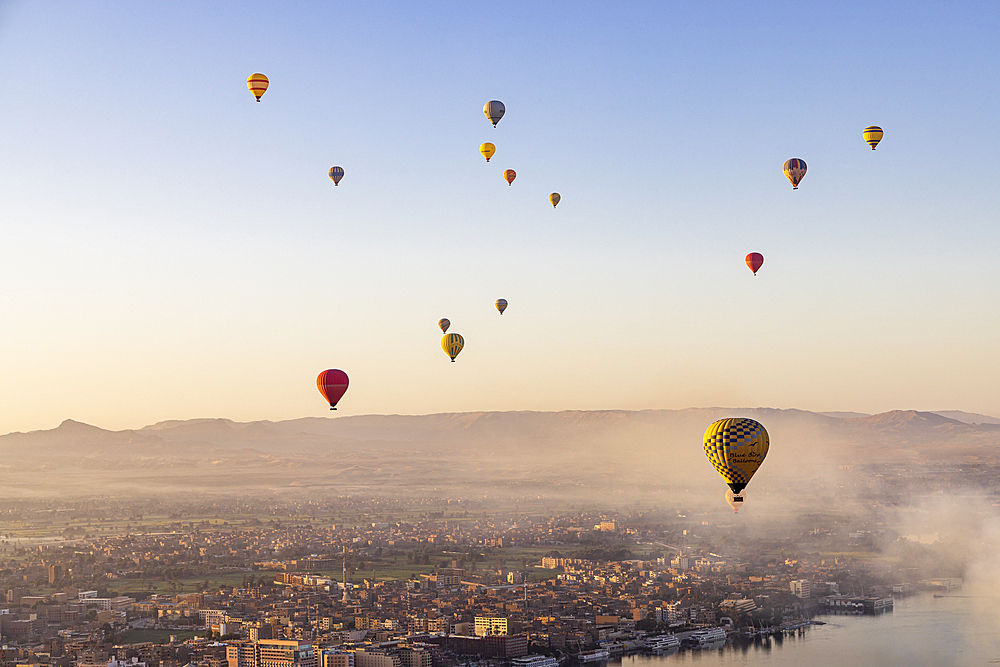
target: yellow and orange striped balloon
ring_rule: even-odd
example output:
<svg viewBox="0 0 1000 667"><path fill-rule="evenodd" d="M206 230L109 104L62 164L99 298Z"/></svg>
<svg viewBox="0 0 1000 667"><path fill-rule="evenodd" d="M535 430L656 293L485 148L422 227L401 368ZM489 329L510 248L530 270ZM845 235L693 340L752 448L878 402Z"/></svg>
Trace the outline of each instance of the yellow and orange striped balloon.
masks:
<svg viewBox="0 0 1000 667"><path fill-rule="evenodd" d="M266 91L270 82L265 75L260 73L254 73L248 77L247 82L248 89L255 97L257 102L260 102L260 98Z"/></svg>
<svg viewBox="0 0 1000 667"><path fill-rule="evenodd" d="M512 169L505 170L503 175L505 180L506 180L510 186L516 177L516 172Z"/></svg>

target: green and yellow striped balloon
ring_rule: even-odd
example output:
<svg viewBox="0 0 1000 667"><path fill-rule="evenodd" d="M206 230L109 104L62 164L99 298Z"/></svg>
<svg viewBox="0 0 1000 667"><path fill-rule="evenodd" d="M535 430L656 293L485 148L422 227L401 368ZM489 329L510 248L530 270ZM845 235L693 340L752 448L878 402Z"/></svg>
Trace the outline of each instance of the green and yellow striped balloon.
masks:
<svg viewBox="0 0 1000 667"><path fill-rule="evenodd" d="M704 435L703 443L706 456L735 494L739 494L747 485L763 461L769 449L769 436L763 425L753 419L743 418L727 418L715 422L709 426Z"/></svg>

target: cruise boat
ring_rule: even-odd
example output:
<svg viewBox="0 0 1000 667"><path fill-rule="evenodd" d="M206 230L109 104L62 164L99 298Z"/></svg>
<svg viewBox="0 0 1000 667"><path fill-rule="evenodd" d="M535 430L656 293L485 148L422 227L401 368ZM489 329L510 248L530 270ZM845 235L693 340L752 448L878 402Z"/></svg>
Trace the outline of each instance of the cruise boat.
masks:
<svg viewBox="0 0 1000 667"><path fill-rule="evenodd" d="M607 649L610 657L622 656L626 650L625 643L615 641L613 642L601 644L601 647Z"/></svg>
<svg viewBox="0 0 1000 667"><path fill-rule="evenodd" d="M511 661L513 667L559 667L559 662L554 658L541 655L528 655L528 656L513 658Z"/></svg>
<svg viewBox="0 0 1000 667"><path fill-rule="evenodd" d="M655 653L661 653L673 650L679 648L681 644L680 640L675 636L671 634L666 634L647 639L647 647Z"/></svg>
<svg viewBox="0 0 1000 667"><path fill-rule="evenodd" d="M598 662L607 661L610 657L610 652L606 649L596 649L594 650L581 652L577 657L577 658L580 663Z"/></svg>
<svg viewBox="0 0 1000 667"><path fill-rule="evenodd" d="M727 637L726 631L721 628L709 628L693 632L685 638L685 643L692 645L694 647L698 648L716 644L726 641Z"/></svg>

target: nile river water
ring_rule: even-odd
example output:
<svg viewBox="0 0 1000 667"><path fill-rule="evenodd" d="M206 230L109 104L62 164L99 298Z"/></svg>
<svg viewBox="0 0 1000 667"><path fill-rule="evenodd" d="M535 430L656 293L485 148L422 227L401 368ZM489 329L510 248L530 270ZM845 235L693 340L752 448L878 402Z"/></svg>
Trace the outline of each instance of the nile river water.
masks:
<svg viewBox="0 0 1000 667"><path fill-rule="evenodd" d="M966 666L1000 664L1000 599L974 596L967 588L938 599L927 593L896 599L894 611L878 616L845 616L823 615L814 617L827 625L810 626L800 633L785 635L783 639L759 640L746 646L729 644L720 649L695 651L686 650L671 656L636 655L622 658L622 667L669 667L692 663L707 667L718 665L772 665L807 667L901 666L910 667Z"/></svg>

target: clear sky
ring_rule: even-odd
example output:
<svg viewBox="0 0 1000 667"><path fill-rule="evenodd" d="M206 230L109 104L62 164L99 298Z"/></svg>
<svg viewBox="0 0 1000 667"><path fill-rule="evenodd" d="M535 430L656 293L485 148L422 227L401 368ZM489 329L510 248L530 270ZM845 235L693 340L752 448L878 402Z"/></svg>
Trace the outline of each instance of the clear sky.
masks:
<svg viewBox="0 0 1000 667"><path fill-rule="evenodd" d="M961 409L1000 415L1000 283L997 172L1000 125L996 2L934 3L683 2L455 3L45 2L0 2L0 404L0 432L54 427L66 417L117 429L182 418L282 419L329 413L313 378L328 366L347 370L352 383L338 414L531 409L677 408L714 405L792 407L816 410ZM441 316L467 341L454 365L439 347ZM809 173L795 192L779 170L791 156L807 160ZM272 84L258 105L244 85L252 72L264 72ZM481 112L490 98L505 102L507 114L495 130ZM883 126L886 137L873 153L860 136L870 123ZM767 259L755 278L742 261L753 250ZM498 146L489 165L477 152L483 140ZM325 174L333 164L347 172L336 189ZM502 318L492 306L499 296L511 302ZM501 178L506 167L519 173L511 188ZM563 194L557 210L546 202L551 191Z"/></svg>

